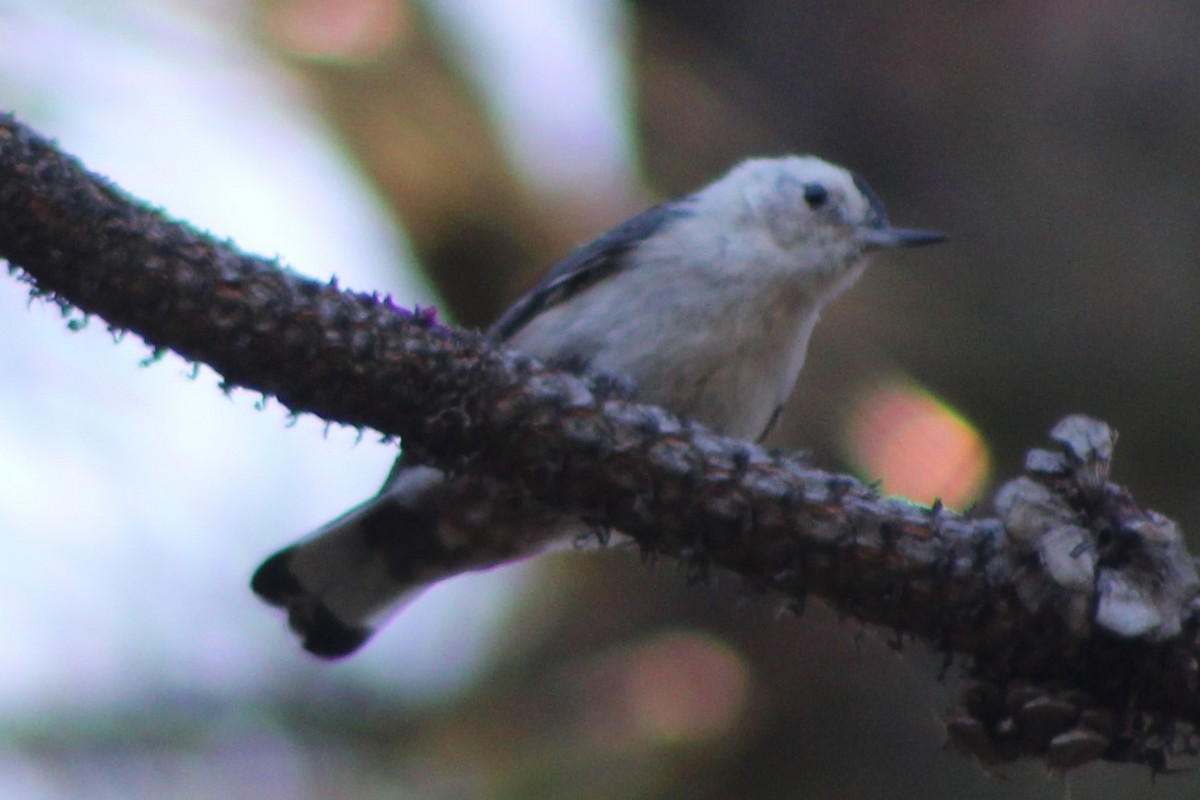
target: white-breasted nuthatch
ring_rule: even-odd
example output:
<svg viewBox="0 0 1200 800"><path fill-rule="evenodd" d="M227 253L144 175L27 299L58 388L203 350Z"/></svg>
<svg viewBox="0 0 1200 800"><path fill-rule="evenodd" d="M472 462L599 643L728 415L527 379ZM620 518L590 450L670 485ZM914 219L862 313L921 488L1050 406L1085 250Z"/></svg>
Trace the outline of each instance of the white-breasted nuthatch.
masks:
<svg viewBox="0 0 1200 800"><path fill-rule="evenodd" d="M759 439L768 431L791 392L804 363L809 338L824 305L857 281L875 251L940 242L942 234L889 227L882 203L861 179L844 169L810 156L748 160L695 194L657 205L610 230L554 267L492 327L491 334L507 346L545 360L633 380L637 401L658 405L734 437ZM268 559L253 576L252 589L269 603L287 609L290 623L310 652L331 659L356 650L390 612L415 590L449 576L531 553L580 530L568 519L533 520L499 507L478 513L495 499L496 483L406 463L402 455L378 495Z"/></svg>

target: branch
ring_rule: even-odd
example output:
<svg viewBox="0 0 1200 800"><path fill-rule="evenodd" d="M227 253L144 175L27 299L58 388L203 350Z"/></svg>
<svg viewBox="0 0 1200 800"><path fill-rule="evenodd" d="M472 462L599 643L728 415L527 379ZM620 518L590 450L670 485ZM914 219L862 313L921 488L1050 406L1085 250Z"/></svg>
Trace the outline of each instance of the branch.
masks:
<svg viewBox="0 0 1200 800"><path fill-rule="evenodd" d="M296 275L272 262L243 254L128 197L10 117L0 117L0 255L24 272L39 295L102 317L115 329L134 331L153 346L211 365L232 386L274 395L292 410L402 437L407 454L443 469L494 476L537 510L571 514L634 537L646 554L679 557L695 579L717 568L738 574L751 587L782 594L798 611L811 592L847 614L928 641L947 655L963 655L974 683L948 725L954 744L993 764L1033 754L1062 769L1099 758L1164 766L1169 755L1190 748L1189 732L1199 719L1196 598L1200 582L1176 526L1107 481L1113 436L1102 423L1071 417L1054 429L1052 449L1031 451L1026 476L1007 483L996 497L1002 519L976 519L883 497L853 478L819 471L799 461L719 436L657 408L632 404L619 383L558 372L517 354L500 351L482 336L442 327L427 313L405 311L385 297L349 292Z"/></svg>

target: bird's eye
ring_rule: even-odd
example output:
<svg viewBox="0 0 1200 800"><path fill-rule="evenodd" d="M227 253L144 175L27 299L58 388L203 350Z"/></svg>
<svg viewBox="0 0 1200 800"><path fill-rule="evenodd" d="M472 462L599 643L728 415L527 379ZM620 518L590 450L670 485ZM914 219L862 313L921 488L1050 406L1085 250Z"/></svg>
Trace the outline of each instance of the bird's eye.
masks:
<svg viewBox="0 0 1200 800"><path fill-rule="evenodd" d="M810 208L814 210L821 208L828 199L828 191L825 186L818 183L808 183L803 186L804 191L803 196L805 201Z"/></svg>

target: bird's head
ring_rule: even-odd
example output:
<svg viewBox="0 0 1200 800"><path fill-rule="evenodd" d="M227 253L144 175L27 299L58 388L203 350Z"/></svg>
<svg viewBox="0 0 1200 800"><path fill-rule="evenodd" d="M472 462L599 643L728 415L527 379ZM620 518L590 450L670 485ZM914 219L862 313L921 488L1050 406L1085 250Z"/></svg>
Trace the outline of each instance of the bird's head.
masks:
<svg viewBox="0 0 1200 800"><path fill-rule="evenodd" d="M811 156L759 158L743 162L695 197L708 213L726 217L730 227L782 252L795 270L807 271L824 278L832 278L863 263L863 257L879 250L932 244L947 239L940 233L891 227L881 201L862 179L846 169Z"/></svg>

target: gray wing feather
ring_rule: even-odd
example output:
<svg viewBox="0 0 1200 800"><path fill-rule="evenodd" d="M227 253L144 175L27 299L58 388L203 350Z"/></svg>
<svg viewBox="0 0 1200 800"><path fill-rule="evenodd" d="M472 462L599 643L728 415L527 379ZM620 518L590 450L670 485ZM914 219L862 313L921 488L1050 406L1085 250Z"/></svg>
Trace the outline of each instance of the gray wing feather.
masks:
<svg viewBox="0 0 1200 800"><path fill-rule="evenodd" d="M559 303L628 265L627 254L674 220L692 213L687 198L656 205L620 224L573 252L548 271L531 289L494 323L489 332L495 339L504 340L512 336L540 312Z"/></svg>

